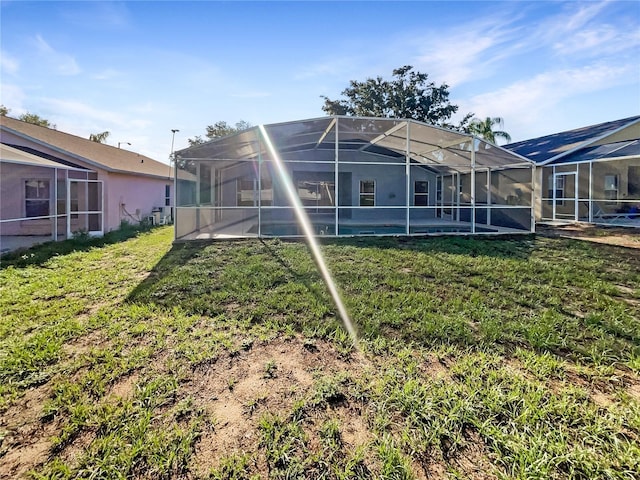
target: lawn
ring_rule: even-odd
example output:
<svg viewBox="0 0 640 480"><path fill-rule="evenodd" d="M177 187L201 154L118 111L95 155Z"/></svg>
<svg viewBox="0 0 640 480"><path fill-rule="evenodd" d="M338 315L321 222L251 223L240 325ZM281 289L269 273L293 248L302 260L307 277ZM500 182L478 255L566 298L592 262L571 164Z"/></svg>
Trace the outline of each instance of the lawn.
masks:
<svg viewBox="0 0 640 480"><path fill-rule="evenodd" d="M0 478L48 478L221 479L267 478L378 479L468 478L473 479L640 478L640 254L634 250L565 239L528 236L509 238L466 237L337 239L323 241L322 249L360 335L357 349L345 331L305 244L274 239L172 244L172 229L164 227L110 243L80 239L53 247L44 246L1 262L0 288Z"/></svg>

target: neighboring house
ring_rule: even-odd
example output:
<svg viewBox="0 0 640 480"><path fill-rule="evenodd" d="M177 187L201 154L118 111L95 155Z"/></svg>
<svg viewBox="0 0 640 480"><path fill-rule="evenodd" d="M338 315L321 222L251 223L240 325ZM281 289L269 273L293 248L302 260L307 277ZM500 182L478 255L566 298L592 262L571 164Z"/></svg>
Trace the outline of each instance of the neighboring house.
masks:
<svg viewBox="0 0 640 480"><path fill-rule="evenodd" d="M300 236L302 231L293 208L292 195L303 205L316 236L460 234L530 233L533 229L532 198L533 163L525 158L472 136L432 126L412 120L329 116L318 118L256 127L177 152L177 179L175 230L177 240L255 236Z"/></svg>
<svg viewBox="0 0 640 480"><path fill-rule="evenodd" d="M636 116L510 144L503 147L536 162L536 219L544 221L572 221L640 227L640 116Z"/></svg>
<svg viewBox="0 0 640 480"><path fill-rule="evenodd" d="M5 250L45 240L63 239L78 231L99 235L118 228L122 221L137 223L151 216L165 218L173 202L173 175L170 166L134 152L95 142L63 132L27 123L8 117L0 117L0 141L2 145L0 165L0 249Z"/></svg>

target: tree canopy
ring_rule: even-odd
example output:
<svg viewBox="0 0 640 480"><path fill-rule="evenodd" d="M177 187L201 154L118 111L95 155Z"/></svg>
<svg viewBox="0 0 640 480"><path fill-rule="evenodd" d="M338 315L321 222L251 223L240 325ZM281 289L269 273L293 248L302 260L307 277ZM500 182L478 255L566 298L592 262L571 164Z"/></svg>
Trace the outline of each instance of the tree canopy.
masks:
<svg viewBox="0 0 640 480"><path fill-rule="evenodd" d="M8 108L4 105L0 105L0 116L7 116L10 110L9 108Z"/></svg>
<svg viewBox="0 0 640 480"><path fill-rule="evenodd" d="M89 137L90 140L99 143L104 143L111 133L108 131L101 132L103 133L90 134Z"/></svg>
<svg viewBox="0 0 640 480"><path fill-rule="evenodd" d="M412 66L404 66L393 70L393 80L388 81L379 76L374 79L370 77L364 81L350 80L350 86L340 94L347 98L334 100L322 95L324 100L323 111L329 115L367 116L387 118L404 118L413 119L433 125L460 130L464 130L473 114L467 114L457 126L449 123L452 116L457 112L459 107L450 102L448 86L445 82L438 86L433 81L429 81L428 74L414 71Z"/></svg>
<svg viewBox="0 0 640 480"><path fill-rule="evenodd" d="M252 126L248 121L240 120L233 126L224 121L218 121L212 125L208 125L206 128L205 138L203 138L199 135L193 138L189 138L188 142L190 146L198 145L214 139L229 135L241 131L248 129Z"/></svg>
<svg viewBox="0 0 640 480"><path fill-rule="evenodd" d="M475 118L468 124L468 132L495 144L498 138L504 139L507 143L511 141L511 136L506 131L500 130L494 130L494 127L502 128L504 121L501 117L486 117L484 120Z"/></svg>
<svg viewBox="0 0 640 480"><path fill-rule="evenodd" d="M36 114L26 112L18 117L18 120L44 127L49 128L56 129L56 124L51 124L48 120L43 118Z"/></svg>

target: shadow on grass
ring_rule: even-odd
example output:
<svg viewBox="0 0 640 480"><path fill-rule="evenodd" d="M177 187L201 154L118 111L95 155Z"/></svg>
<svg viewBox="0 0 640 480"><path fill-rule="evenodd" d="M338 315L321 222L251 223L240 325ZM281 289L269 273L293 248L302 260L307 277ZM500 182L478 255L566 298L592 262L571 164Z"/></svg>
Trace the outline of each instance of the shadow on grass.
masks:
<svg viewBox="0 0 640 480"><path fill-rule="evenodd" d="M268 240L244 239L229 241L213 241L178 243L156 264L148 276L128 296L127 301L133 303L151 303L170 308L179 306L185 313L215 317L222 314L233 320L257 322L268 320L295 324L297 329L326 329L327 320L338 320L335 308L313 260L302 239L272 239ZM518 258L527 258L535 246L533 236L495 237L443 237L422 238L384 237L323 238L320 243L328 249L336 247L378 250L382 252L394 250L437 254ZM370 256L366 251L361 251L355 257Z"/></svg>
<svg viewBox="0 0 640 480"><path fill-rule="evenodd" d="M360 247L374 247L380 249L392 249L411 250L423 252L429 252L434 251L451 254L461 254L471 256L483 256L517 258L526 258L533 248L535 236L531 234L525 235L477 236L468 235L460 236L451 235L416 237L360 237L340 238L329 240L327 244L333 243L337 245L344 244Z"/></svg>
<svg viewBox="0 0 640 480"><path fill-rule="evenodd" d="M288 283L302 286L303 290L318 301L326 301L326 291L318 283L320 276L314 265L309 269L296 268L282 251L267 241L256 239L244 239L229 241L197 241L174 244L169 252L156 264L147 277L131 293L127 298L128 303L150 302L165 306L178 306L188 313L214 315L221 312L210 301L200 302L202 298L219 300L223 311L225 303L233 303L238 300L238 290L243 290L248 294L259 294L260 290L269 291ZM225 254L246 249L253 258L260 256L263 260L256 265L266 274L264 279L254 267L251 272L246 270L247 262L232 255L226 258Z"/></svg>
<svg viewBox="0 0 640 480"><path fill-rule="evenodd" d="M256 254L260 254L272 261L274 265L286 272L287 281L299 282L308 290L319 296L316 280L320 278L314 263L311 272L308 268L304 271L292 265L291 261L277 245L304 244L304 239L250 239L207 241L194 241L174 244L170 251L158 262L149 275L129 296L128 301L150 300L150 296L157 298L161 297L153 293L159 284L165 283L167 277L175 273L175 269L184 268L190 261L212 255L207 250L220 250L220 256L233 250L245 248ZM327 247L337 247L374 248L380 250L407 250L428 253L456 254L476 257L480 256L523 259L528 258L535 246L534 235L516 235L518 236L464 237L447 236L435 237L364 237L320 238L321 245ZM186 298L194 293L187 286L197 284L199 279L192 276L189 283L181 286ZM205 277L211 277L212 272L205 269L198 272ZM231 262L227 262L224 268L237 268ZM264 264L264 268L268 269L269 265Z"/></svg>
<svg viewBox="0 0 640 480"><path fill-rule="evenodd" d="M21 268L32 266L39 266L45 263L53 257L66 255L71 253L90 250L90 249L100 247L125 241L150 230L150 227L140 227L132 225L123 225L118 229L107 233L101 237L92 237L87 234L83 234L77 235L73 238L61 241L52 241L36 245L30 248L16 250L5 254L0 257L0 270L10 267Z"/></svg>
<svg viewBox="0 0 640 480"><path fill-rule="evenodd" d="M634 324L628 314L620 317L620 307L605 292L582 285L583 268L601 270L601 264L592 262L601 256L601 247L567 240L558 243L529 236L508 237L433 237L419 238L383 237L322 239L323 249L335 269L339 261L338 288L347 293L345 301L363 339L383 337L429 345L487 346L511 350L520 347L595 360L607 352L616 352L615 357L624 361L637 353L637 335L629 333ZM293 329L306 335L328 337L341 327L332 301L303 240L269 240L246 239L242 240L176 243L126 299L131 303L150 303L170 309L175 307L188 314L205 316L243 325L265 325L278 329ZM419 254L427 254L443 265L438 278L427 275L405 280L402 265L410 265ZM600 312L600 316L587 321L574 315L573 311ZM564 297L570 285L573 291L580 293L566 309ZM542 260L527 268L527 262L538 248L542 250ZM397 256L402 264L380 262L381 256L409 253ZM503 275L506 265L524 270L518 275ZM548 292L543 295L539 292L542 279L548 282ZM514 263L494 263L494 259L518 261ZM482 279L478 269L487 273L487 281ZM620 256L612 256L612 265L620 261ZM378 270L383 264L392 270Z"/></svg>

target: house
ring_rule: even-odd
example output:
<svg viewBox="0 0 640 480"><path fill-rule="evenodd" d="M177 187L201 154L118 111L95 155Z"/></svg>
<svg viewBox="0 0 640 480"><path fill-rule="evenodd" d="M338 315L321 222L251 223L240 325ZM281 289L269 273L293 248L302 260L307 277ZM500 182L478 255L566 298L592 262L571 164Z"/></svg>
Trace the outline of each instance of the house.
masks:
<svg viewBox="0 0 640 480"><path fill-rule="evenodd" d="M301 204L317 236L530 233L534 228L532 201L533 163L524 157L472 136L411 120L336 116L259 126L177 152L175 232L176 240L230 237L300 236L303 232L296 218L296 204Z"/></svg>
<svg viewBox="0 0 640 480"><path fill-rule="evenodd" d="M99 235L118 228L122 221L136 223L152 216L156 219L168 215L173 196L173 174L170 166L134 152L95 142L70 134L3 116L0 120L0 233L1 249L5 250L53 239L64 239L78 231Z"/></svg>
<svg viewBox="0 0 640 480"><path fill-rule="evenodd" d="M566 221L640 227L640 115L629 118L603 123L511 144L503 147L513 152L527 157L536 162L536 219L544 221Z"/></svg>

